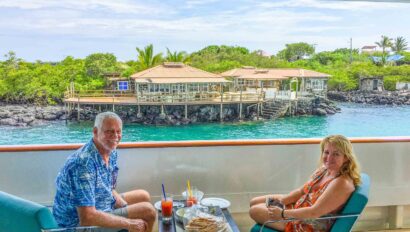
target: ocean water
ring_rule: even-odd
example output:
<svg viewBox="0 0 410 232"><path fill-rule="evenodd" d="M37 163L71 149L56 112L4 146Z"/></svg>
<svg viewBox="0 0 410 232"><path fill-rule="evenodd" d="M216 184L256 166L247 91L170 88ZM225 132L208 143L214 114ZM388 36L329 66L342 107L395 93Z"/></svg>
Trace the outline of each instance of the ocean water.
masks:
<svg viewBox="0 0 410 232"><path fill-rule="evenodd" d="M410 136L410 106L381 106L344 103L339 105L343 112L334 115L326 116L305 116L281 118L269 121L230 123L215 123L178 126L159 126L131 124L124 124L122 141L130 142L147 141L170 141L193 140L217 140L250 139L297 138L312 138L323 137L330 134L342 134L351 137L403 136ZM0 145L43 144L83 143L92 137L92 122L71 122L67 124L62 121L28 128L8 127L0 127Z"/></svg>

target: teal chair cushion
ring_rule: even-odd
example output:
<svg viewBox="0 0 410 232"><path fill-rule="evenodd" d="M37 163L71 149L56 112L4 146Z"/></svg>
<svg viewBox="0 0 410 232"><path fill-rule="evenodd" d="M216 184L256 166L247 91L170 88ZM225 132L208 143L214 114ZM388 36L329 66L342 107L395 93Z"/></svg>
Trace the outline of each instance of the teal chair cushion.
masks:
<svg viewBox="0 0 410 232"><path fill-rule="evenodd" d="M340 213L341 215L352 214L358 214L360 215L363 211L368 201L369 192L370 186L370 178L366 173L361 173L361 178L362 184L356 188L356 189L351 195L342 211ZM332 227L330 231L331 232L351 231L351 229L358 218L359 217L350 217L346 218L340 218L336 220ZM259 232L262 226L260 224L256 224L251 228L251 232ZM261 232L277 232L279 231L265 227Z"/></svg>
<svg viewBox="0 0 410 232"><path fill-rule="evenodd" d="M21 232L39 232L43 229L54 229L59 228L50 210L46 207L36 203L26 200L20 198L0 191L0 231Z"/></svg>
<svg viewBox="0 0 410 232"><path fill-rule="evenodd" d="M259 232L262 226L261 224L256 224L251 228L251 232ZM280 232L276 230L270 228L264 227L265 228L261 231L266 232Z"/></svg>
<svg viewBox="0 0 410 232"><path fill-rule="evenodd" d="M363 211L368 201L369 192L370 186L370 178L366 173L361 173L361 178L362 184L356 188L356 189L352 194L343 209L340 213L341 215L352 214L358 214L360 215ZM350 231L356 221L359 217L350 217L348 218L341 218L336 220L332 227L331 232L346 231ZM344 228L349 228L349 230L343 229Z"/></svg>

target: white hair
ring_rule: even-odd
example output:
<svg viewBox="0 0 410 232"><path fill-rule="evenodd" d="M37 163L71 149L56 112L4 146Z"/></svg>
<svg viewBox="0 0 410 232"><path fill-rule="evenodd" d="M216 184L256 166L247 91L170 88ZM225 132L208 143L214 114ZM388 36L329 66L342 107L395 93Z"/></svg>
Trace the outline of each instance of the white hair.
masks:
<svg viewBox="0 0 410 232"><path fill-rule="evenodd" d="M122 127L122 121L120 117L116 114L113 112L102 112L97 115L95 119L94 126L96 128L99 130L102 128L103 122L106 119L111 118L117 120L121 125Z"/></svg>

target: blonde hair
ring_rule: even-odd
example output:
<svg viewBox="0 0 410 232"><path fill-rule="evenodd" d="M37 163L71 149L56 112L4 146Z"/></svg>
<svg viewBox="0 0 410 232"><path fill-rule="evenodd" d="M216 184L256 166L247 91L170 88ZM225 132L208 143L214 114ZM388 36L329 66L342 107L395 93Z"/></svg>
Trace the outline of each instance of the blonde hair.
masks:
<svg viewBox="0 0 410 232"><path fill-rule="evenodd" d="M324 149L326 144L331 144L342 154L347 158L347 162L343 164L340 170L340 175L348 177L352 179L355 186L357 186L361 183L360 168L359 164L353 150L352 144L345 136L341 135L330 135L323 139L320 144L321 150L320 163L320 167L324 166L323 165L323 157Z"/></svg>

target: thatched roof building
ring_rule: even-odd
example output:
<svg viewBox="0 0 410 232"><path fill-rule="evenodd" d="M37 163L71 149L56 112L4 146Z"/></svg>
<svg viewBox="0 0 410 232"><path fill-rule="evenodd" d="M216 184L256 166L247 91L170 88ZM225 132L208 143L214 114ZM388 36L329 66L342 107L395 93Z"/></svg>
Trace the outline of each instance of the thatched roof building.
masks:
<svg viewBox="0 0 410 232"><path fill-rule="evenodd" d="M162 64L154 67L131 75L131 78L137 83L152 83L161 84L194 83L226 83L230 82L220 75L204 71L179 62L165 62Z"/></svg>
<svg viewBox="0 0 410 232"><path fill-rule="evenodd" d="M301 77L308 78L326 78L330 77L330 75L310 70L294 68L274 69L258 69L254 67L248 66L243 67L234 69L221 73L222 76L227 77L234 77L242 79L246 79L271 80L281 80L288 79L294 77L303 78Z"/></svg>

